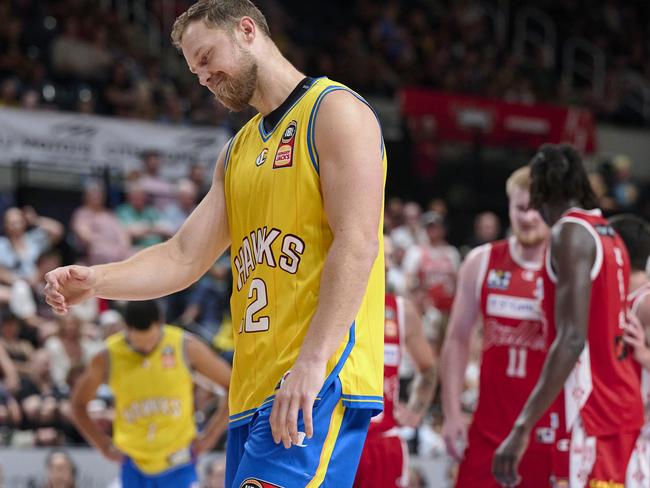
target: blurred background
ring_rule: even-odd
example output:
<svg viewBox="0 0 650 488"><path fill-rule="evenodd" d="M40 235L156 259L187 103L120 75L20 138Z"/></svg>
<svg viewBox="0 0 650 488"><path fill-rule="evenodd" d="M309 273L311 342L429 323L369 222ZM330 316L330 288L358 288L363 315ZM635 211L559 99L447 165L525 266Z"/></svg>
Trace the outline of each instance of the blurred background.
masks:
<svg viewBox="0 0 650 488"><path fill-rule="evenodd" d="M69 422L68 392L103 338L122 327L121 304L95 300L78 307L68 318L54 317L43 300L43 275L60 264L110 262L170 237L209 188L214 162L222 145L246 122L253 112L230 114L198 83L168 39L172 23L193 2L177 0L5 0L0 3L0 203L0 340L17 372L0 377L0 486L108 486L118 470L89 449ZM633 212L650 219L650 3L641 1L531 0L328 1L262 0L256 2L267 16L274 39L286 57L308 76L326 76L349 85L372 103L382 123L389 157L386 209L386 230L393 234L396 250L392 286L408 288L417 299L432 346L439 348L442 317L448 313L460 261L470 248L508 235L505 178L526 162L542 142L571 142L583 153L604 213ZM228 303L230 292L229 257L225 256L193 288L165 299L166 320L196 332L227 358L232 357ZM413 455L412 486L445 486L454 475L439 434L441 416L438 398L422 427L406 433ZM220 393L200 382L197 386L197 420L200 424L220 401ZM469 417L477 399L479 344L467 373L465 407ZM205 487L220 487L221 450L201 464ZM110 391L100 391L92 413L109 432L112 402ZM437 303L424 302L417 297L442 284L444 292ZM417 259L423 248L439 250L434 264ZM72 464L77 465L76 485L67 484ZM413 372L402 368L406 387Z"/></svg>

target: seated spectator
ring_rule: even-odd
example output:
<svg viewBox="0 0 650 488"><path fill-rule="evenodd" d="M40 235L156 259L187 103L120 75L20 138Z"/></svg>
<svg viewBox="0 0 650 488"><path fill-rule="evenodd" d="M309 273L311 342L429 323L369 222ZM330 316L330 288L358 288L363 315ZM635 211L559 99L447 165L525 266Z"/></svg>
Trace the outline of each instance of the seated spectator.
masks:
<svg viewBox="0 0 650 488"><path fill-rule="evenodd" d="M59 388L64 391L68 389L68 375L72 368L77 365L84 366L88 364L94 353L98 351L99 344L82 336L82 322L73 314L68 315L58 319L59 329L57 335L48 338L44 345L50 356L51 360L51 377L55 385Z"/></svg>
<svg viewBox="0 0 650 488"><path fill-rule="evenodd" d="M161 159L160 154L154 151L145 151L142 156L142 160L144 168L144 172L139 180L143 190L147 193L151 200L152 205L161 211L164 207L174 202L176 191L174 184L160 176Z"/></svg>
<svg viewBox="0 0 650 488"><path fill-rule="evenodd" d="M4 426L18 426L21 421L21 413L18 403L14 397L20 386L20 380L19 375L9 355L2 345L0 345L0 429ZM0 446L3 440L0 437Z"/></svg>
<svg viewBox="0 0 650 488"><path fill-rule="evenodd" d="M212 341L229 309L231 276L230 271L229 256L222 256L212 267L190 290L187 307L179 319L180 324L202 337L208 342Z"/></svg>
<svg viewBox="0 0 650 488"><path fill-rule="evenodd" d="M0 237L0 266L6 271L0 279L9 284L16 280L21 279L34 283L36 279L36 260L46 250L57 244L63 236L64 229L62 224L50 218L39 216L32 207L18 208L14 207L7 210L4 216L4 226L5 236Z"/></svg>
<svg viewBox="0 0 650 488"><path fill-rule="evenodd" d="M176 233L197 205L197 189L194 183L187 179L182 179L177 183L176 194L176 200L172 203L166 206L162 214L162 217L169 229L170 234Z"/></svg>
<svg viewBox="0 0 650 488"><path fill-rule="evenodd" d="M105 207L105 190L99 183L91 182L84 189L84 204L75 210L72 216L71 225L74 235L81 250L85 255L87 264L92 265L101 264L126 259L131 253L131 243L129 235L122 226L113 212Z"/></svg>
<svg viewBox="0 0 650 488"><path fill-rule="evenodd" d="M206 175L206 167L204 164L197 162L191 164L189 168L187 177L190 181L194 183L198 193L198 200L200 201L207 193L210 187L211 183L211 175Z"/></svg>
<svg viewBox="0 0 650 488"><path fill-rule="evenodd" d="M16 398L19 403L23 413L24 419L22 427L34 430L34 443L39 446L52 445L58 443L61 436L57 429L59 412L59 403L67 394L56 387L52 382L50 374L51 363L49 355L44 349L39 349L31 356L29 374L22 378L20 390L16 393Z"/></svg>
<svg viewBox="0 0 650 488"><path fill-rule="evenodd" d="M46 459L46 478L43 488L75 488L76 484L77 468L68 452L62 449L53 449L48 455Z"/></svg>
<svg viewBox="0 0 650 488"><path fill-rule="evenodd" d="M0 318L0 344L6 351L12 360L18 372L22 376L29 376L30 366L29 362L35 347L29 342L21 337L21 331L23 325L19 319L10 312L5 312Z"/></svg>
<svg viewBox="0 0 650 488"><path fill-rule="evenodd" d="M121 224L125 228L132 240L133 246L138 249L145 248L163 241L172 234L163 221L158 210L147 203L147 194L139 182L133 182L127 189L127 202L121 205L116 209L116 213Z"/></svg>

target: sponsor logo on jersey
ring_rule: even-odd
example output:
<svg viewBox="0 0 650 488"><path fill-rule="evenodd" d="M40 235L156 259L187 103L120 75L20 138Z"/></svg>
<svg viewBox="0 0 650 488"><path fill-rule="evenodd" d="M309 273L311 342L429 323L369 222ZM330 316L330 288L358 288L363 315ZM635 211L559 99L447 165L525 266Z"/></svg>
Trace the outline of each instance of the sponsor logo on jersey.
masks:
<svg viewBox="0 0 650 488"><path fill-rule="evenodd" d="M526 298L490 293L487 297L487 305L486 314L493 317L506 318L518 320L528 320L532 321L541 320L541 313L538 300L530 298Z"/></svg>
<svg viewBox="0 0 650 488"><path fill-rule="evenodd" d="M400 352L399 345L395 344L385 344L384 349L384 362L385 366L395 367L399 366L400 362Z"/></svg>
<svg viewBox="0 0 650 488"><path fill-rule="evenodd" d="M281 488L280 486L267 482L257 478L248 478L241 483L240 488Z"/></svg>
<svg viewBox="0 0 650 488"><path fill-rule="evenodd" d="M292 166L293 158L293 153L296 133L297 131L297 121L292 120L285 129L275 155L273 166L274 169L283 168Z"/></svg>
<svg viewBox="0 0 650 488"><path fill-rule="evenodd" d="M543 326L541 321L535 321L523 320L516 326L506 325L499 322L493 318L488 318L485 322L484 326L483 349L487 350L493 347L505 346L526 348L533 351L544 351L546 348L546 330Z"/></svg>
<svg viewBox="0 0 650 488"><path fill-rule="evenodd" d="M511 277L511 271L494 270L490 270L487 280L487 288L493 289L506 290L509 288Z"/></svg>
<svg viewBox="0 0 650 488"><path fill-rule="evenodd" d="M255 163L258 167L265 163L267 156L268 152L268 148L264 148L257 157Z"/></svg>
<svg viewBox="0 0 650 488"><path fill-rule="evenodd" d="M175 354L174 350L172 346L166 346L163 350L161 360L163 368L167 368L171 369L176 366L176 361Z"/></svg>

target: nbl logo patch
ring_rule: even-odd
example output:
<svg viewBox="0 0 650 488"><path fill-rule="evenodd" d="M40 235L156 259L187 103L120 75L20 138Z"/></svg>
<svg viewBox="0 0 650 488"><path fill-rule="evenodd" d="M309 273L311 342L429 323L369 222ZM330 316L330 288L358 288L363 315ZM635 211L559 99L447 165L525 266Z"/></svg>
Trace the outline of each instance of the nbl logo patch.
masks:
<svg viewBox="0 0 650 488"><path fill-rule="evenodd" d="M240 488L282 488L281 486L277 485L255 478L248 478L241 483Z"/></svg>
<svg viewBox="0 0 650 488"><path fill-rule="evenodd" d="M507 290L509 286L511 278L511 271L490 270L487 280L487 287L492 289Z"/></svg>
<svg viewBox="0 0 650 488"><path fill-rule="evenodd" d="M273 166L274 169L283 168L292 166L293 158L293 153L297 128L297 124L296 120L292 120L285 129L275 155Z"/></svg>

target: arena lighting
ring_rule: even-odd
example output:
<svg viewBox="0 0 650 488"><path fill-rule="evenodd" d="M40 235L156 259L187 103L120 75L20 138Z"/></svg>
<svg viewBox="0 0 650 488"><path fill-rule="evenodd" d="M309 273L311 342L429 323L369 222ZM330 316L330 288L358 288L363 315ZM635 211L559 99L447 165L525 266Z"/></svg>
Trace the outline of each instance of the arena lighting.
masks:
<svg viewBox="0 0 650 488"><path fill-rule="evenodd" d="M493 119L492 114L488 111L472 108L464 108L458 110L456 113L456 121L459 126L466 129L475 130L479 130L483 132L488 132L492 130L493 124Z"/></svg>

